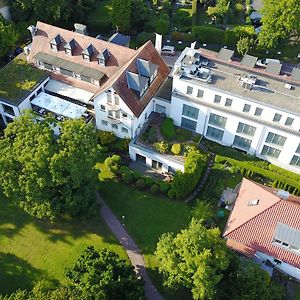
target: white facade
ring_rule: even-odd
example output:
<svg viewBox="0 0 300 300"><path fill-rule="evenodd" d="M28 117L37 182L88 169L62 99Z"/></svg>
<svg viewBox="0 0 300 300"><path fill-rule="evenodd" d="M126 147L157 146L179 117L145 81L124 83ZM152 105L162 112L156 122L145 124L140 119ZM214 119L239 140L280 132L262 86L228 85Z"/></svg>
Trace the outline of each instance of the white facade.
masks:
<svg viewBox="0 0 300 300"><path fill-rule="evenodd" d="M29 95L21 102L17 104L13 104L12 102L8 102L2 101L0 98L0 114L3 121L5 125L6 125L15 118L21 115L23 110L32 109L31 103L30 101L34 99L38 94L45 90L45 86L48 82L49 81L49 77L48 77L39 84L35 89L31 91Z"/></svg>
<svg viewBox="0 0 300 300"><path fill-rule="evenodd" d="M217 85L199 80L191 80L182 76L178 69L182 71L180 61L184 56L184 51L175 65L173 75L173 87L170 114L169 115L174 121L175 124L195 131L209 139L227 146L232 146L266 160L274 164L300 174L300 115L296 113L286 111L281 108L275 107L258 100L245 97L235 93L234 87L231 92L220 89ZM253 96L257 97L258 94L254 92ZM241 84L236 81L236 85Z"/></svg>

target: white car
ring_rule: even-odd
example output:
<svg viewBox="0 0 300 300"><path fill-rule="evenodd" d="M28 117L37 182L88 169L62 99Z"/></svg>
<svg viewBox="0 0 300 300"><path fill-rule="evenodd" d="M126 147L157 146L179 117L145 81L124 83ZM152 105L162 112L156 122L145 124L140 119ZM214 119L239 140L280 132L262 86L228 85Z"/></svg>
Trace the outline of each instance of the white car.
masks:
<svg viewBox="0 0 300 300"><path fill-rule="evenodd" d="M175 47L171 46L163 46L163 48L161 50L161 54L164 55L169 55L173 56L175 53Z"/></svg>
<svg viewBox="0 0 300 300"><path fill-rule="evenodd" d="M276 59L275 59L263 58L265 59L261 59L256 62L256 66L257 65L261 67L267 67L267 66L270 62L279 63L280 63L280 61Z"/></svg>

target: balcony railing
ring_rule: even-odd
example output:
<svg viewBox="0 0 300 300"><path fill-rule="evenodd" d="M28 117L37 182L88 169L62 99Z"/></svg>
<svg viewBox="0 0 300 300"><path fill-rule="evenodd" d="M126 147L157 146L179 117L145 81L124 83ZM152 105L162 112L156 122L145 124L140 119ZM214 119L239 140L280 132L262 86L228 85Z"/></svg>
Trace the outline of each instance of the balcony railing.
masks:
<svg viewBox="0 0 300 300"><path fill-rule="evenodd" d="M114 125L121 123L121 120L110 116L109 117L108 115L107 120L110 124L116 124Z"/></svg>
<svg viewBox="0 0 300 300"><path fill-rule="evenodd" d="M120 107L121 106L117 105L107 102L107 106L108 110L115 111L121 110L120 109Z"/></svg>

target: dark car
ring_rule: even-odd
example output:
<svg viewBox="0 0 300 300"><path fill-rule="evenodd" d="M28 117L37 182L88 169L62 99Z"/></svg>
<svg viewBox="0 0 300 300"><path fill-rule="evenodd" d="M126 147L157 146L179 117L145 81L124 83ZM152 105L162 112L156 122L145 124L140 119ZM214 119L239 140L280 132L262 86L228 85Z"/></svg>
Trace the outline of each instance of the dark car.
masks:
<svg viewBox="0 0 300 300"><path fill-rule="evenodd" d="M15 56L16 56L22 53L23 52L23 48L21 47L17 47L14 51Z"/></svg>
<svg viewBox="0 0 300 300"><path fill-rule="evenodd" d="M15 55L13 50L11 50L6 57L6 61L9 62L15 58Z"/></svg>

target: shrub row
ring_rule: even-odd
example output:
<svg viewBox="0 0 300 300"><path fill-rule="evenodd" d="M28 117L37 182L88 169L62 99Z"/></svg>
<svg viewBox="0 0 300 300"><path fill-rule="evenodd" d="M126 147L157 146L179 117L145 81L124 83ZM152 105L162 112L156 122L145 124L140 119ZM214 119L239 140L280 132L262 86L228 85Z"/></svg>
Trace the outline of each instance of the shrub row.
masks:
<svg viewBox="0 0 300 300"><path fill-rule="evenodd" d="M227 162L234 166L238 167L241 170L241 174L249 177L253 177L256 174L266 177L273 181L273 186L280 188L287 187L289 192L295 195L300 195L300 190L299 175L287 171L283 169L273 165L268 169L262 168L256 165L253 165L252 162L242 161L235 160L235 159L219 155L216 155L215 162L218 163L223 163ZM287 177L286 174L289 174ZM293 177L291 174L294 174Z"/></svg>
<svg viewBox="0 0 300 300"><path fill-rule="evenodd" d="M110 151L122 152L127 154L130 141L130 139L128 138L124 138L122 139L117 137L114 133L107 131L98 131L98 142L100 146L99 147L99 151L103 153L106 153Z"/></svg>

